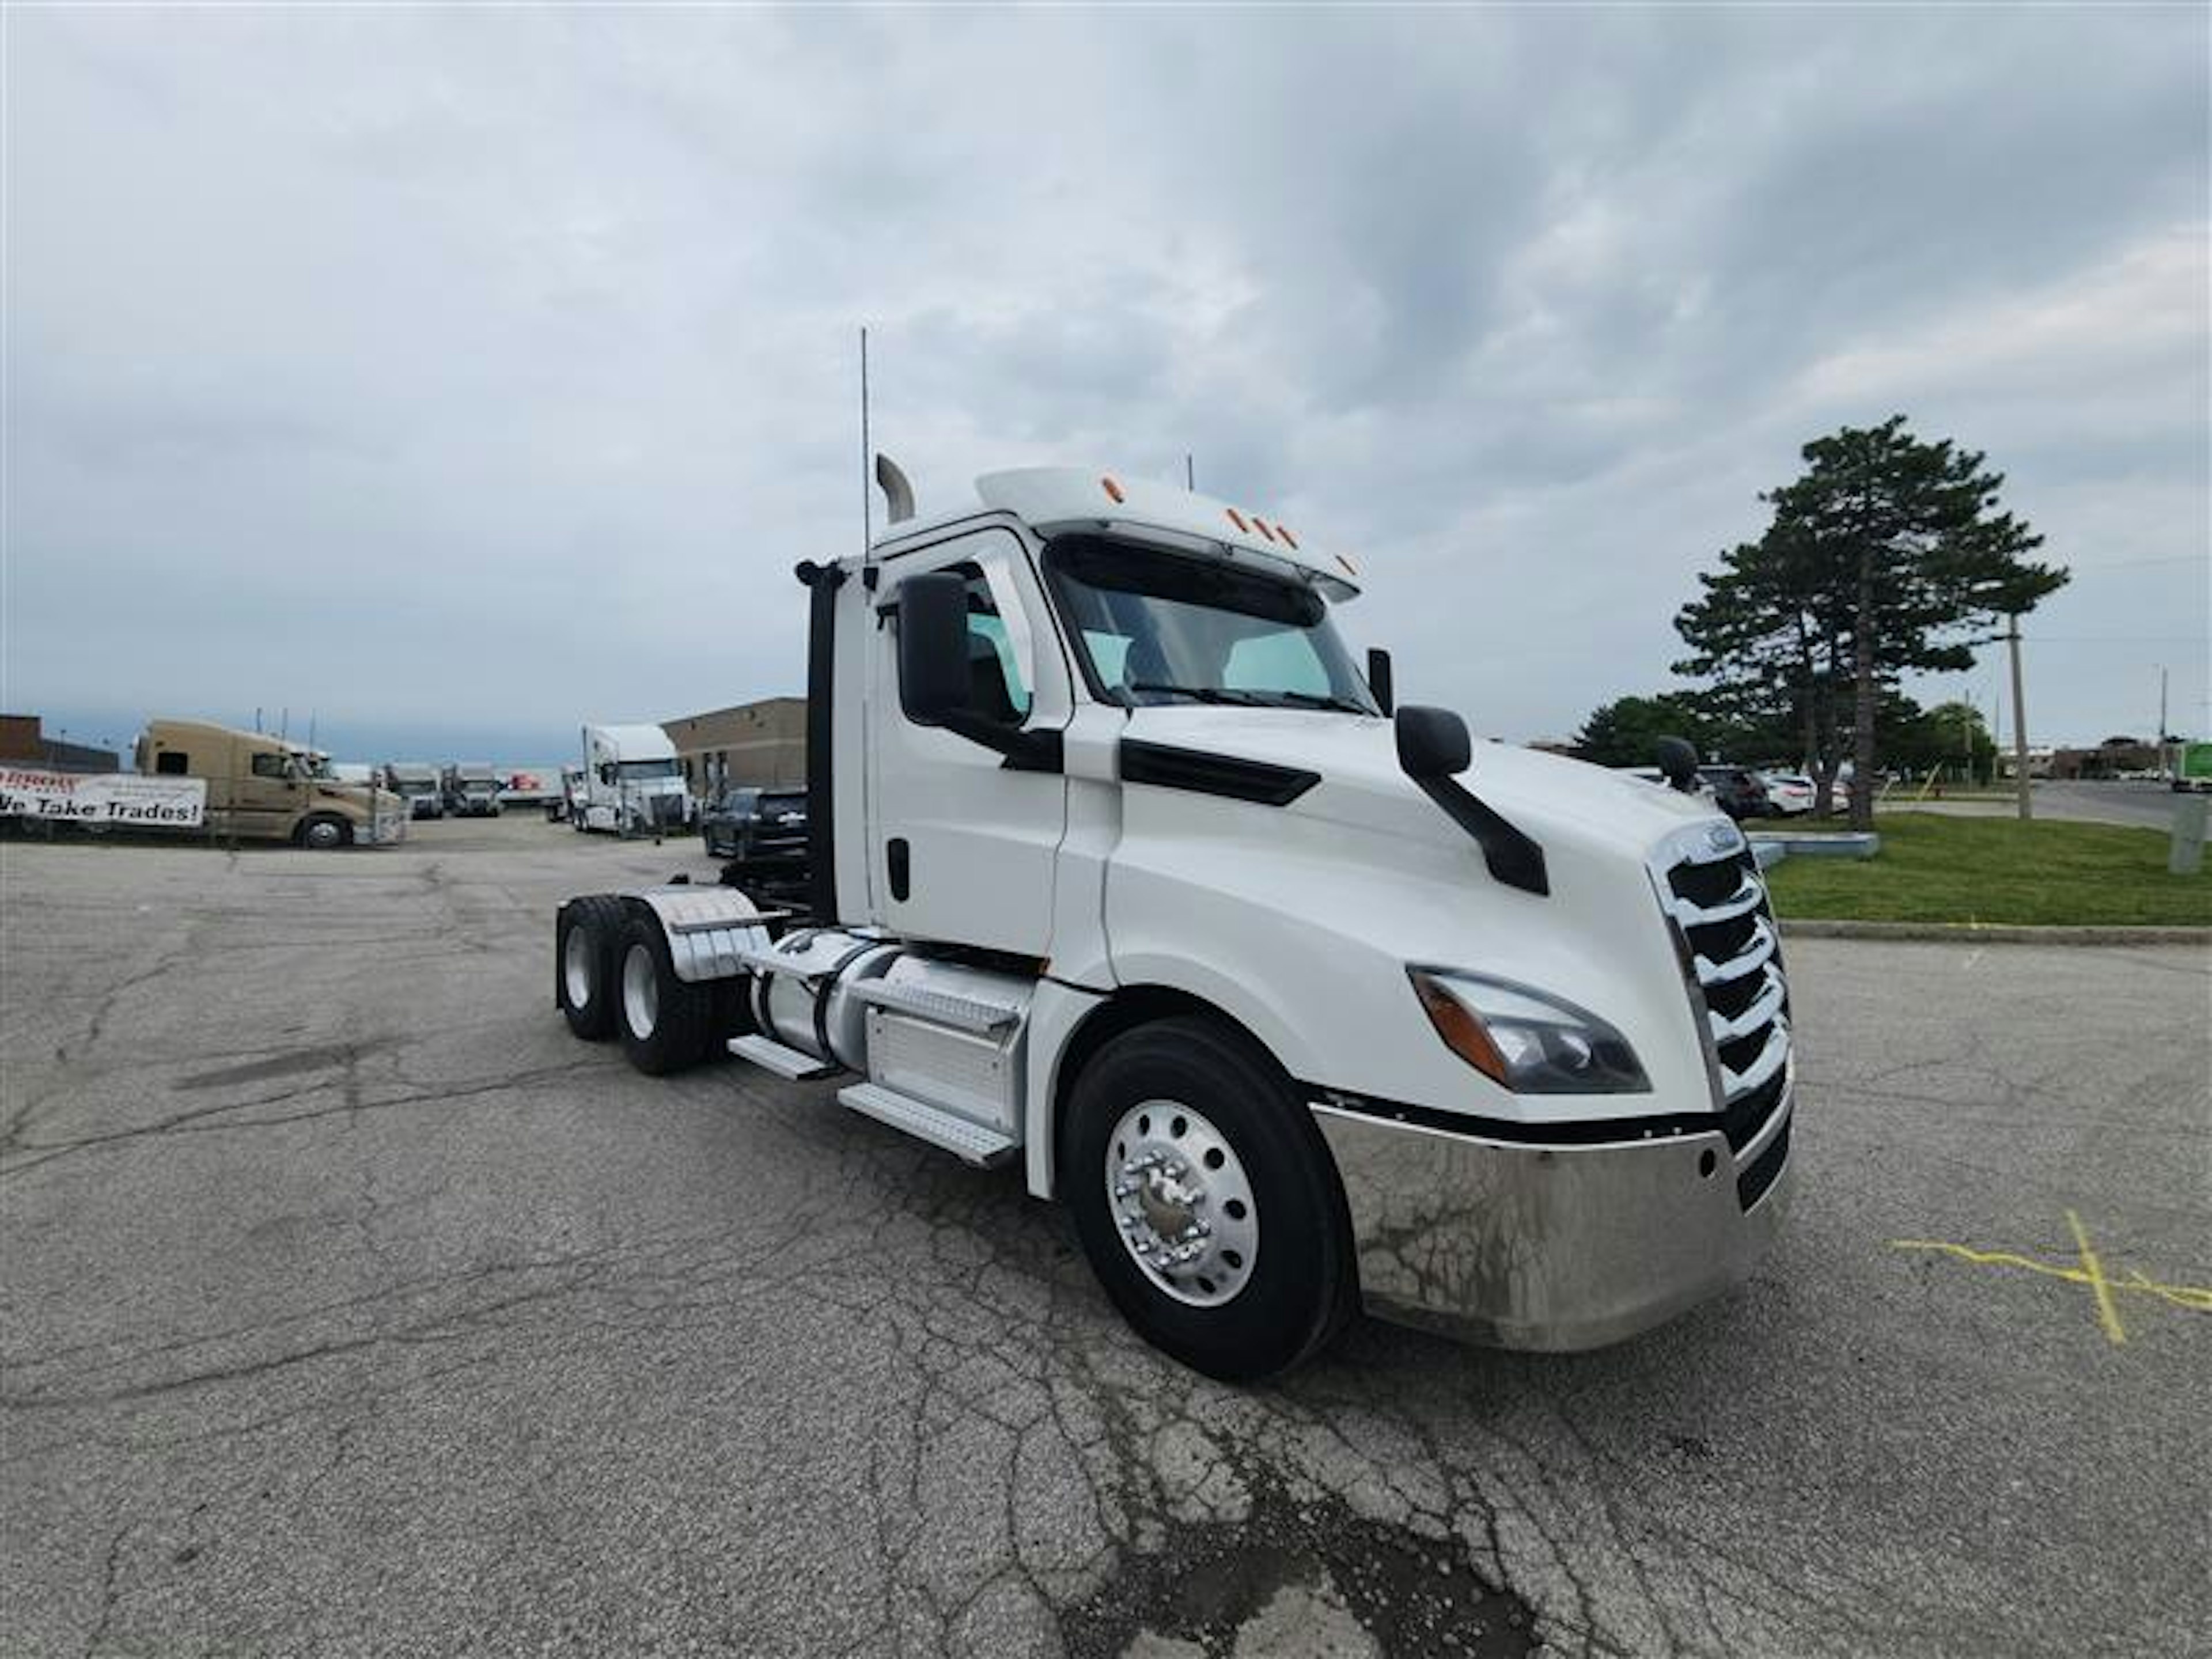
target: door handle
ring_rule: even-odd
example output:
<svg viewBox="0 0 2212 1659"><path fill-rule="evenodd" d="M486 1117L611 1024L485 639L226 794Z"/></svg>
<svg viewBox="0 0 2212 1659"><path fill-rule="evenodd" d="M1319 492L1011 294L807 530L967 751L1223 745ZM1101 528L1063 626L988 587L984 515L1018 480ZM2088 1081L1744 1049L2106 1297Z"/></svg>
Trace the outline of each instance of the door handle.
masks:
<svg viewBox="0 0 2212 1659"><path fill-rule="evenodd" d="M910 890L910 851L908 841L902 837L893 837L886 844L886 865L890 893L895 901L906 902Z"/></svg>

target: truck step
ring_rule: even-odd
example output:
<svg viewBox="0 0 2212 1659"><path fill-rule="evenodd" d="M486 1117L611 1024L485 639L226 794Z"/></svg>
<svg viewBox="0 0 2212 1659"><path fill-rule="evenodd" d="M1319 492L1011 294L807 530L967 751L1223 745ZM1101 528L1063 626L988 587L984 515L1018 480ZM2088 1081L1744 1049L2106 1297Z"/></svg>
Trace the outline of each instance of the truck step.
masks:
<svg viewBox="0 0 2212 1659"><path fill-rule="evenodd" d="M1017 1148L1017 1143L1002 1133L876 1084L863 1082L842 1088L837 1096L842 1104L955 1154L974 1167L990 1167L1006 1160Z"/></svg>
<svg viewBox="0 0 2212 1659"><path fill-rule="evenodd" d="M731 1039L727 1044L728 1052L787 1080L808 1080L833 1075L843 1069L756 1033Z"/></svg>

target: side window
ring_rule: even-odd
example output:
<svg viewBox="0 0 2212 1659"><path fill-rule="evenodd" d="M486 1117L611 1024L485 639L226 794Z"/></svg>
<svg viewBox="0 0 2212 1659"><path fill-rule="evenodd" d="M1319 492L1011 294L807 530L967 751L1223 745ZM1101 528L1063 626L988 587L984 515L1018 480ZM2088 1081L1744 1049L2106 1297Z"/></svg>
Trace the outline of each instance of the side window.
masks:
<svg viewBox="0 0 2212 1659"><path fill-rule="evenodd" d="M949 568L966 580L969 655L972 708L981 715L1001 725L1018 726L1026 716L1030 705L1030 691L1022 678L1012 639L983 571L972 562Z"/></svg>
<svg viewBox="0 0 2212 1659"><path fill-rule="evenodd" d="M171 750L163 751L156 756L155 771L158 775L187 775L189 767L188 757L185 751Z"/></svg>
<svg viewBox="0 0 2212 1659"><path fill-rule="evenodd" d="M258 777L282 780L288 775L284 756L264 752L252 756L251 768L252 775Z"/></svg>

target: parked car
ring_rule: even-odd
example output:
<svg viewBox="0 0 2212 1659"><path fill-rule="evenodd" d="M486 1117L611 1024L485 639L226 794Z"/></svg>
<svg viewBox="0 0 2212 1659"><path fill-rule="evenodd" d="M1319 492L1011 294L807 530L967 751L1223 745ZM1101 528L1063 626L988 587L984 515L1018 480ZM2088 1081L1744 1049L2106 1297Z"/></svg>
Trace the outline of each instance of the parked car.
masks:
<svg viewBox="0 0 2212 1659"><path fill-rule="evenodd" d="M1613 769L1618 774L1660 788L1669 788L1673 787L1659 767L1648 765ZM1712 799L1714 792L1709 781L1700 776L1692 793L1700 799Z"/></svg>
<svg viewBox="0 0 2212 1659"><path fill-rule="evenodd" d="M804 879L808 850L807 793L804 786L775 788L741 787L729 789L706 807L702 815L702 831L708 855L728 860L745 885L767 885Z"/></svg>
<svg viewBox="0 0 2212 1659"><path fill-rule="evenodd" d="M1739 820L1777 815L1778 810L1771 800L1766 787L1759 775L1744 767L1725 764L1713 764L1699 767L1699 775L1711 787L1717 805L1733 819Z"/></svg>
<svg viewBox="0 0 2212 1659"><path fill-rule="evenodd" d="M1769 801L1778 816L1798 816L1813 811L1817 799L1817 791L1813 781L1802 774L1767 772L1757 775L1765 784Z"/></svg>

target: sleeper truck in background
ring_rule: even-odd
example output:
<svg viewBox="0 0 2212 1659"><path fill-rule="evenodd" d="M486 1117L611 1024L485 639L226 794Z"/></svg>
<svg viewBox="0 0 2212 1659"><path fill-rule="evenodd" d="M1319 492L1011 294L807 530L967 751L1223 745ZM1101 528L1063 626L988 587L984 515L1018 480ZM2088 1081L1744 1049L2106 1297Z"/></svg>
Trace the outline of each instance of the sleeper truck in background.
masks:
<svg viewBox="0 0 2212 1659"><path fill-rule="evenodd" d="M134 745L134 765L140 773L205 779L208 832L219 836L283 841L313 849L395 843L404 838L407 810L398 796L374 786L340 781L326 755L276 736L192 720L151 720Z"/></svg>
<svg viewBox="0 0 2212 1659"><path fill-rule="evenodd" d="M655 835L672 834L691 825L696 809L682 772L674 744L659 725L640 724L586 725L581 730L583 769L580 793L571 799L570 821L577 830Z"/></svg>
<svg viewBox="0 0 2212 1659"><path fill-rule="evenodd" d="M841 1078L834 1101L980 1165L1016 1164L1030 1194L1064 1202L1105 1292L1141 1337L1202 1372L1236 1381L1282 1373L1320 1349L1354 1308L1505 1347L1573 1351L1628 1338L1745 1279L1784 1214L1794 1083L1789 994L1767 896L1742 833L1706 800L1535 751L1482 743L1449 710L1394 707L1386 654L1356 665L1332 618L1357 593L1352 567L1276 521L1173 487L1094 471L1045 468L982 477L974 505L923 521L896 467L878 459L891 521L864 556L797 568L809 594L809 884L803 914L763 910L739 889L678 884L570 899L556 918L555 1000L579 1036L618 1038L639 1068L663 1073L721 1048L785 1079Z"/></svg>

